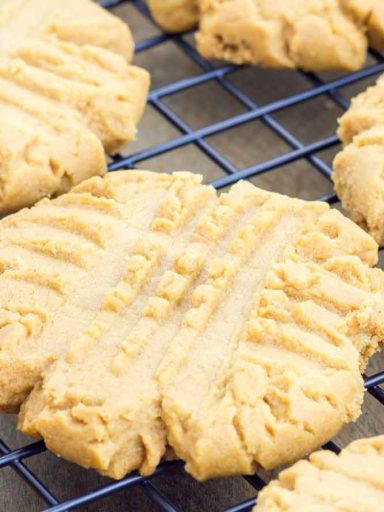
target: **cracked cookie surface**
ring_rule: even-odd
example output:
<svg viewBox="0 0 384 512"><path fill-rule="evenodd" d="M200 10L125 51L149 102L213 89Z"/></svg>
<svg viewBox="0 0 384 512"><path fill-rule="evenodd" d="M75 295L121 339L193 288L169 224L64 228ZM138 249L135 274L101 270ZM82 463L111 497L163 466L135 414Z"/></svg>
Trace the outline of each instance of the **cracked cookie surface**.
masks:
<svg viewBox="0 0 384 512"><path fill-rule="evenodd" d="M311 454L308 461L301 461L280 473L279 478L269 483L259 494L254 512L375 512L382 509L384 500L384 488L382 475L384 474L384 435L355 441L341 451L339 455L327 450L321 451Z"/></svg>
<svg viewBox="0 0 384 512"><path fill-rule="evenodd" d="M225 59L239 64L250 63L267 67L288 68L301 68L314 71L327 70L356 70L362 67L365 61L368 42L378 49L384 49L384 7L381 0L277 0L272 2L268 0L200 0L200 25L197 37L197 46L202 55L208 58Z"/></svg>
<svg viewBox="0 0 384 512"><path fill-rule="evenodd" d="M104 151L113 152L135 138L137 124L144 109L149 83L148 72L129 64L133 50L133 42L129 29L123 22L89 0L54 0L47 2L40 0L5 0L0 7L0 113L3 119L0 135L0 211L12 211L31 204L44 196L60 193L92 175L102 175L105 171Z"/></svg>
<svg viewBox="0 0 384 512"><path fill-rule="evenodd" d="M155 19L163 29L172 32L188 31L198 25L197 44L199 50L204 57L228 60L238 64L256 64L266 67L291 68L302 68L312 71L335 70L356 70L362 67L364 63L368 44L378 50L384 50L384 7L381 0L280 0L272 2L265 0L150 0L149 4Z"/></svg>
<svg viewBox="0 0 384 512"><path fill-rule="evenodd" d="M350 108L339 120L338 134L345 147L335 158L333 164L333 172L332 176L336 191L344 207L355 222L365 229L375 238L379 245L384 244L384 119L384 75L382 75L374 86L368 88L352 100Z"/></svg>
<svg viewBox="0 0 384 512"><path fill-rule="evenodd" d="M199 177L186 173L171 175L129 171L89 180L51 203L47 200L2 221L0 294L5 315L1 337L4 349L0 352L1 407L14 410L30 392L21 410L19 426L25 433L43 437L49 449L86 467L92 467L116 479L137 468L145 475L154 471L169 444L186 463L186 469L197 479L253 472L259 464L267 469L296 459L330 439L343 425L359 416L364 388L360 371L384 337L383 272L370 268L377 261L377 246L370 236L325 203L311 203L260 190L242 181L218 198L211 187L201 185Z"/></svg>
<svg viewBox="0 0 384 512"><path fill-rule="evenodd" d="M164 244L170 239L162 230L171 229L172 222L180 222L193 213L194 204L189 204L191 194L199 202L212 194L212 189L201 185L198 176L180 174L175 176L132 171L115 173L104 178L93 178L80 184L70 192L52 201L45 199L30 209L25 209L1 220L0 265L0 283L4 321L1 325L2 349L0 353L0 407L4 410L16 409L40 377L42 370L60 355L66 353L69 340L80 358L80 349L76 349L76 339L84 330L86 339L102 334L102 324L108 326L111 321L124 323L124 317L118 317L119 309L127 308L151 274L151 264L156 268ZM20 320L13 322L14 314L25 315L35 307L45 313L38 318L45 318L44 323L39 323L39 329L31 329Z"/></svg>

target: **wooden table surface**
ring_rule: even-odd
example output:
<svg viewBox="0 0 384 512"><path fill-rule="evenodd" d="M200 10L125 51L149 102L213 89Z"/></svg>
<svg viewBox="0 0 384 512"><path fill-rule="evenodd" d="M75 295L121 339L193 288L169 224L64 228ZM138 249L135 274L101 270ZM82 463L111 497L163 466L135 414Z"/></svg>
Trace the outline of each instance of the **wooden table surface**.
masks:
<svg viewBox="0 0 384 512"><path fill-rule="evenodd" d="M254 489L241 478L228 478L198 484L180 469L156 479L157 486L185 512L217 512L254 495ZM288 151L289 147L259 120L208 138L211 145L221 151L235 166L242 168ZM243 112L245 108L213 81L174 95L165 100L166 105L173 109L191 128L196 129ZM109 482L92 471L86 471L47 452L24 461L55 493L60 500L69 499ZM334 133L341 110L325 95L277 113L273 116L305 144ZM305 76L298 72L243 68L230 75L230 80L257 103L263 104L308 88L312 85ZM304 159L251 180L258 186L307 199L315 199L332 191L332 185ZM148 69L152 76L152 87L158 87L180 79L198 74L202 71L171 41L136 56L135 63ZM189 145L141 163L142 168L166 172L188 170L204 174L207 181L223 176L223 172L197 146ZM45 509L45 504L10 467L0 471L0 512L36 512ZM152 107L148 106L140 126L137 140L122 152L129 154L176 137L181 134ZM367 393L362 415L356 424L347 426L336 439L341 446L356 438L384 432L384 410ZM81 511L104 512L148 512L157 510L138 488L122 491L101 501L82 507ZM127 20L138 40L158 34L158 30L127 3L115 9L115 13ZM0 437L13 449L31 441L15 431L15 417L3 415L0 419ZM368 374L384 367L384 354L377 354L371 362ZM348 98L374 79L343 89L343 96ZM326 162L330 163L337 148L319 154Z"/></svg>

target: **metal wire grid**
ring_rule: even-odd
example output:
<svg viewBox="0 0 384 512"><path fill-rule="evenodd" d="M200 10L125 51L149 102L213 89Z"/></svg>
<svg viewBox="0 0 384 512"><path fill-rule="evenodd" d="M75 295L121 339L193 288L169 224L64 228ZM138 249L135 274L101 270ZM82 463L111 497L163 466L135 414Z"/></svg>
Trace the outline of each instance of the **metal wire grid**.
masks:
<svg viewBox="0 0 384 512"><path fill-rule="evenodd" d="M344 87L384 71L384 55L371 51L375 64L355 73L349 74L328 82L323 81L317 74L300 72L312 83L313 87L270 103L260 106L234 85L227 77L239 67L229 64L215 68L198 54L193 46L186 41L184 35L170 35L165 33L137 42L136 52L143 52L167 41L172 40L201 70L201 74L175 82L151 91L149 95L149 103L180 131L180 136L164 143L153 146L126 157L114 155L108 170L115 171L125 168L133 168L140 162L192 143L199 148L227 174L211 183L218 189L232 184L239 180L256 176L300 159L306 159L310 162L312 169L330 179L331 169L323 160L315 155L320 151L336 145L339 141L335 135L305 145L271 116L276 112L297 105L312 98L325 94L340 107L347 108L348 103L338 91ZM181 512L172 502L157 489L154 483L156 476L164 473L177 466L183 465L181 461L163 462L150 478L143 478L136 472L119 481L113 482L87 493L61 503L49 488L24 464L23 460L41 453L46 450L43 442L36 442L12 451L0 438L0 469L9 466L13 469L44 499L48 506L44 512L64 512L97 500L125 488L139 486L147 496L162 512ZM259 118L265 125L287 143L291 150L281 155L243 169L238 169L219 152L207 142L206 137L225 131ZM166 97L212 80L218 83L247 109L245 112L194 131L162 101ZM384 383L384 370L370 377L365 376L365 389L384 407L384 390L379 386ZM143 15L151 20L151 16L144 0L106 0L100 3L107 9L129 1ZM250 499L224 510L224 512L236 512L249 511L256 502L256 499ZM258 476L244 477L258 492L266 483ZM318 198L331 204L337 202L337 195L329 195ZM326 447L335 451L340 449L331 441Z"/></svg>

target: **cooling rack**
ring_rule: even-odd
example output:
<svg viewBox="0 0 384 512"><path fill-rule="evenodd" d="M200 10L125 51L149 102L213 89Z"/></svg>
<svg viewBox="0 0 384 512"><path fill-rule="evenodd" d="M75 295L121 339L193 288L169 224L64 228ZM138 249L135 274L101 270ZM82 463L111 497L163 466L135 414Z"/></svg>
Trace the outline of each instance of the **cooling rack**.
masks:
<svg viewBox="0 0 384 512"><path fill-rule="evenodd" d="M330 80L323 79L318 74L301 72L312 86L302 91L262 105L258 104L231 81L230 77L239 67L229 64L216 67L201 57L185 35L161 34L136 42L136 53L152 49L171 40L201 70L198 74L152 90L149 95L149 104L178 130L180 135L164 143L154 145L126 156L112 155L109 171L135 167L141 162L193 143L225 173L211 183L219 190L241 179L249 179L290 163L305 160L310 164L311 172L320 173L329 180L332 171L329 165L317 155L320 151L337 146L338 140L335 135L319 139L307 144L302 143L294 134L277 121L273 114L291 107L296 107L308 100L325 94L337 107L347 108L348 103L340 92L342 88L384 72L384 55L371 51L372 64L360 71ZM139 487L162 512L183 512L157 488L156 478L183 463L179 461L163 462L150 478L143 478L136 472L119 481L113 482L86 493L61 502L46 484L23 463L25 459L36 457L46 450L43 442L36 442L12 451L0 438L0 469L10 467L22 477L47 504L45 512L62 512L78 509L83 505L98 500L123 489L128 493L130 488ZM225 132L254 120L259 120L288 146L289 150L282 154L248 167L238 168L207 140L210 136ZM244 112L198 129L193 129L164 102L165 98L213 80L244 107ZM378 403L384 406L384 391L381 386L384 382L384 369L378 373L364 378L367 391ZM100 3L107 9L128 2L144 16L153 23L148 8L143 0L107 0ZM255 497L227 508L222 512L234 512L249 511L257 501ZM259 475L244 478L255 488L255 494L266 484ZM317 198L332 204L338 201L336 195L330 194ZM326 447L335 451L340 449L331 441Z"/></svg>

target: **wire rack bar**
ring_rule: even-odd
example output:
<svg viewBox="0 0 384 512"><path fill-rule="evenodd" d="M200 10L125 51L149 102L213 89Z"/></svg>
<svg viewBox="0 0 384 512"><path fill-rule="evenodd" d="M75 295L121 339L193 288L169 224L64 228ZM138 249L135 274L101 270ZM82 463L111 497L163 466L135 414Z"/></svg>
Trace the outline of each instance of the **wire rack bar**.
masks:
<svg viewBox="0 0 384 512"><path fill-rule="evenodd" d="M218 189L231 185L240 179L248 179L301 159L306 159L315 171L330 179L332 169L318 155L320 151L333 147L340 142L334 134L307 144L303 144L298 138L274 118L275 113L326 94L334 103L343 109L349 106L341 91L347 86L375 76L384 71L384 56L378 52L371 50L371 57L377 62L359 71L326 82L318 74L299 71L309 84L307 89L262 105L255 102L232 82L232 75L242 68L231 64L224 64L216 68L202 57L185 38L186 34L176 35L162 33L137 42L135 49L136 53L147 51L167 42L171 41L200 68L201 72L193 76L153 89L149 95L149 103L170 123L180 132L179 136L167 142L149 147L128 156L112 155L109 170L114 171L124 168L134 168L138 163L193 143L226 173L211 183ZM109 483L85 494L60 502L55 496L22 461L38 455L47 449L42 441L13 450L0 440L0 468L11 467L42 497L49 506L44 512L64 512L101 499L113 493L136 486L163 512L183 512L153 484L156 477L184 464L180 461L163 462L150 478L142 477L136 471L120 481ZM289 146L287 152L243 169L239 169L211 144L209 137L228 131L238 126L258 120ZM169 97L210 81L215 81L245 108L245 112L195 130L179 117L163 100ZM364 387L380 404L384 405L384 370L373 375L364 377ZM108 9L129 2L148 20L153 20L144 0L106 0L100 3ZM223 512L241 512L250 511L257 501L253 498L231 506ZM265 485L264 479L257 475L243 477L258 491ZM318 199L333 204L338 201L336 194L328 194ZM341 449L331 441L323 447L337 453Z"/></svg>
<svg viewBox="0 0 384 512"><path fill-rule="evenodd" d="M237 172L236 167L232 165L229 161L203 139L200 138L196 140L196 145L209 157L224 170L228 173L233 174ZM163 103L157 99L155 99L150 102L157 110L159 112L163 114L173 125L186 134L192 133L191 128L176 115L172 111L172 110Z"/></svg>
<svg viewBox="0 0 384 512"><path fill-rule="evenodd" d="M289 107L320 95L338 87L342 87L359 80L379 73L384 71L384 63L372 66L361 71L304 91L259 107L257 109L242 113L225 120L210 125L190 133L185 134L165 143L159 144L113 163L108 168L112 171L120 169L133 167L137 162L158 156L166 152L182 147L199 139L215 135L235 127L257 119L263 116L285 109ZM320 150L329 147L329 141L325 140L316 142ZM327 139L332 140L332 145L338 144L338 138L334 136Z"/></svg>
<svg viewBox="0 0 384 512"><path fill-rule="evenodd" d="M39 478L19 460L13 460L9 465L25 480L28 485L34 489L36 493L40 495L44 500L47 503L54 506L58 504L59 502L57 498ZM12 453L8 446L4 442L0 440L0 452L6 455Z"/></svg>
<svg viewBox="0 0 384 512"><path fill-rule="evenodd" d="M245 476L244 478L258 491L262 489L264 487L265 483L264 481L259 475L255 474L256 475Z"/></svg>
<svg viewBox="0 0 384 512"><path fill-rule="evenodd" d="M146 495L155 503L156 503L163 512L182 512L178 508L173 505L167 497L163 494L149 481L145 479L140 485Z"/></svg>
<svg viewBox="0 0 384 512"><path fill-rule="evenodd" d="M46 450L44 443L41 441L36 442L21 448L11 451L3 445L2 445L0 440L0 451L4 453L4 455L0 456L0 468L10 465L15 462L37 455ZM382 392L384 391L378 386L384 385L384 370L364 379L364 387L369 391L378 390ZM253 478L253 482L260 482L260 478L256 475L251 477L247 477L249 482ZM332 446L329 443L325 446Z"/></svg>
<svg viewBox="0 0 384 512"><path fill-rule="evenodd" d="M233 506L229 508L227 508L225 512L246 512L252 510L252 509L256 504L256 498L252 498L241 503Z"/></svg>
<svg viewBox="0 0 384 512"><path fill-rule="evenodd" d="M241 179L246 179L254 177L300 159L309 155L333 146L339 142L336 136L331 136L307 145L281 155L261 163L246 168L239 171L234 175L218 178L210 183L216 188L219 189L232 184Z"/></svg>
<svg viewBox="0 0 384 512"><path fill-rule="evenodd" d="M369 388L369 392L371 396L372 396L378 401L382 404L384 404L384 391L382 388L378 387L371 387L373 388Z"/></svg>
<svg viewBox="0 0 384 512"><path fill-rule="evenodd" d="M368 389L384 384L384 371L383 371L369 377L366 377L365 382L365 387Z"/></svg>
<svg viewBox="0 0 384 512"><path fill-rule="evenodd" d="M1 451L6 452L6 454L0 457L0 468L4 467L11 464L16 461L19 461L26 458L37 455L42 452L46 450L44 443L40 441L21 448L13 451L10 451L7 449Z"/></svg>
<svg viewBox="0 0 384 512"><path fill-rule="evenodd" d="M216 79L226 91L230 93L233 97L250 111L255 111L261 107L235 86L232 83L226 76L229 72L224 72L215 77ZM261 120L266 126L274 131L283 140L294 149L299 149L303 146L300 141L269 114L261 115ZM193 47L183 39L179 37L178 42L178 46L185 50L194 61L197 64L204 70L208 72L214 69L211 64L201 57L194 47ZM327 177L331 175L331 170L320 158L308 154L307 158L314 167Z"/></svg>
<svg viewBox="0 0 384 512"><path fill-rule="evenodd" d="M43 512L64 512L68 510L73 510L74 507L77 507L105 497L112 493L119 491L125 488L131 487L138 484L143 484L147 479L143 477L136 472L135 472L121 480L113 482L88 493L61 503L47 509ZM170 462L163 462L150 477L151 479L169 470L182 465L182 461L172 461Z"/></svg>

